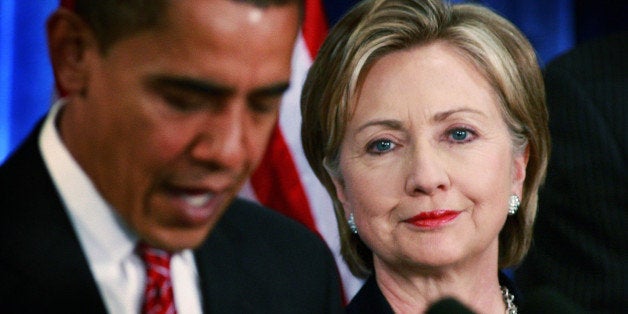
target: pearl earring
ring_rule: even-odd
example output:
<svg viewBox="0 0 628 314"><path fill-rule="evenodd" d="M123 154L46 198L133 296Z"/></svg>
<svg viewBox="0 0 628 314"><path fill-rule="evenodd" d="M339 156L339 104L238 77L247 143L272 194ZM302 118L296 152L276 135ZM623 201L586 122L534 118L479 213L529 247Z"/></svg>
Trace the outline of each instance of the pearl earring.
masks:
<svg viewBox="0 0 628 314"><path fill-rule="evenodd" d="M347 222L351 231L353 234L357 234L358 233L358 229L356 224L355 221L353 213L351 213Z"/></svg>
<svg viewBox="0 0 628 314"><path fill-rule="evenodd" d="M518 196L514 194L510 196L509 203L508 214L511 215L515 215L519 208L520 204L520 200Z"/></svg>

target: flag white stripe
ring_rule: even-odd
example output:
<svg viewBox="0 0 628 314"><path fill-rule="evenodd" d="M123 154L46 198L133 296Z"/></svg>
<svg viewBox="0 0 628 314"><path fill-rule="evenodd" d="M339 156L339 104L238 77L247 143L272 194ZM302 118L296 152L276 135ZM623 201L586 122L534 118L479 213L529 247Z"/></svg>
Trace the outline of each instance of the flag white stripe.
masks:
<svg viewBox="0 0 628 314"><path fill-rule="evenodd" d="M279 123L287 145L291 153L300 178L301 183L307 197L317 229L323 237L334 254L340 273L347 298L350 299L359 289L363 283L351 274L340 254L339 236L331 198L310 167L305 156L302 148L300 132L301 124L300 96L304 82L312 60L302 35L300 35L296 43L292 61L292 67L291 87L283 97Z"/></svg>
<svg viewBox="0 0 628 314"><path fill-rule="evenodd" d="M301 184L307 197L318 232L322 235L334 255L339 270L346 296L349 301L362 286L363 281L353 276L341 256L338 230L331 199L323 186L317 178L309 165L302 149L300 132L301 124L300 96L303 84L312 61L304 39L301 32L296 40L292 61L291 86L283 96L279 118L279 126L292 157L299 175ZM252 184L248 180L240 192L240 196L257 201Z"/></svg>

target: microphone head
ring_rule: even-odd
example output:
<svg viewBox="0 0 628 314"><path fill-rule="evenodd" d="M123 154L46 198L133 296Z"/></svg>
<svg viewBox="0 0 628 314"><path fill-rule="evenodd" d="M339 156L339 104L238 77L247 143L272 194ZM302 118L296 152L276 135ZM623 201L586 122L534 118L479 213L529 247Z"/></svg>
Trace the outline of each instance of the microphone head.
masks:
<svg viewBox="0 0 628 314"><path fill-rule="evenodd" d="M474 314L474 312L469 309L460 302L453 298L448 297L440 300L436 302L432 305L429 308L426 312L426 314Z"/></svg>

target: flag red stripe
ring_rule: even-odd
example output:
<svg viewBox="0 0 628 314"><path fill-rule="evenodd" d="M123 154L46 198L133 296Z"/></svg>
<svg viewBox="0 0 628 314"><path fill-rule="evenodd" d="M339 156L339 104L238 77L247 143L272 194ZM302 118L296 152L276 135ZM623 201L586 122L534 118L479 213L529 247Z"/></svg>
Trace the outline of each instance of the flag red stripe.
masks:
<svg viewBox="0 0 628 314"><path fill-rule="evenodd" d="M253 174L251 178L251 182L257 198L259 202L300 222L306 226L311 230L318 233L305 192L301 184L299 176L291 154L285 142L280 128L276 126L270 141L269 146L260 165Z"/></svg>
<svg viewBox="0 0 628 314"><path fill-rule="evenodd" d="M303 35L311 57L313 59L316 55L326 36L328 31L328 27L322 4L320 0L305 0L305 17L303 25Z"/></svg>
<svg viewBox="0 0 628 314"><path fill-rule="evenodd" d="M257 199L261 203L301 222L311 230L318 233L307 197L301 183L300 177L290 151L284 139L280 126L277 124L264 157L258 168L253 174L250 181ZM321 0L305 0L305 13L303 25L303 35L311 57L313 58L324 40L327 33L327 25L323 10Z"/></svg>
<svg viewBox="0 0 628 314"><path fill-rule="evenodd" d="M253 174L250 180L251 185L259 202L300 222L323 238L316 225L311 207L303 186L301 182L301 178L294 159L282 133L282 128L288 132L300 132L300 125L282 125L278 123L275 128L265 155L258 168ZM321 0L305 0L305 16L303 24L302 33L310 58L314 59L328 32L328 28L322 5ZM293 102L284 104L290 106L299 106L298 97ZM343 303L347 303L346 295L342 294ZM340 285L344 292L344 283L340 280Z"/></svg>

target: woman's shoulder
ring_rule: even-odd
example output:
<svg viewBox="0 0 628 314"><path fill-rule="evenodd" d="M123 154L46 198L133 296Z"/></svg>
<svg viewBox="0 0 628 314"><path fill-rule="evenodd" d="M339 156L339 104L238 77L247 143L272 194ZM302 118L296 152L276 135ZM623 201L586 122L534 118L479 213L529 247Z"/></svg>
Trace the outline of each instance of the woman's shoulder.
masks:
<svg viewBox="0 0 628 314"><path fill-rule="evenodd" d="M518 288L517 287L514 281L503 271L499 271L498 275L499 283L502 288L504 288L508 289L508 293L514 297L513 301L516 306L520 307L522 303L522 298L523 298L522 294Z"/></svg>
<svg viewBox="0 0 628 314"><path fill-rule="evenodd" d="M347 308L347 313L351 314L366 313L383 314L394 313L390 305L382 293L378 286L374 276L370 276L362 287L352 299ZM515 305L519 306L521 302L522 298L521 294L515 284L513 280L508 277L505 273L500 271L498 275L500 285L508 289L509 293L513 294Z"/></svg>
<svg viewBox="0 0 628 314"><path fill-rule="evenodd" d="M368 313L379 314L390 314L394 313L390 305L382 293L378 286L374 276L372 274L366 281L362 287L352 299L346 309L348 314Z"/></svg>

